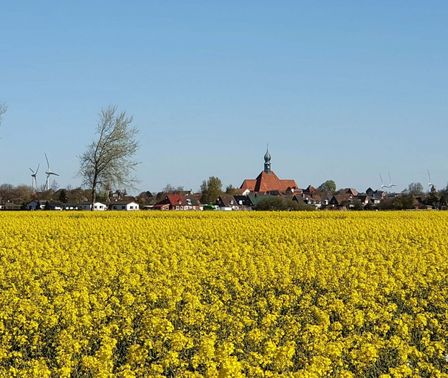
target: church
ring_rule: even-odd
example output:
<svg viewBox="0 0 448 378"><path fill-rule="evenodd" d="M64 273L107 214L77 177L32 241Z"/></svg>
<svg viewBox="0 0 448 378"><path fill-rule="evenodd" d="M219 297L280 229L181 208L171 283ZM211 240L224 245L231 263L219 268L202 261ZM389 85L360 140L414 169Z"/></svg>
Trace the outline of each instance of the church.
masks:
<svg viewBox="0 0 448 378"><path fill-rule="evenodd" d="M271 157L268 148L264 156L264 170L258 175L256 179L245 179L241 185L240 189L244 191L248 190L255 193L286 192L293 192L299 188L294 180L290 179L280 179L271 169Z"/></svg>

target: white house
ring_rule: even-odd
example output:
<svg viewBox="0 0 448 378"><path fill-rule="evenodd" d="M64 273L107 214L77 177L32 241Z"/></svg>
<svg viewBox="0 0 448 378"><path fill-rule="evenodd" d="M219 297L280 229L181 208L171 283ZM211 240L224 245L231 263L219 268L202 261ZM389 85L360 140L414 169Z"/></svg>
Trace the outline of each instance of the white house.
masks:
<svg viewBox="0 0 448 378"><path fill-rule="evenodd" d="M95 202L93 205L93 210L96 211L102 211L107 210L107 205L104 204L100 202ZM92 210L92 204L90 203L85 202L80 204L79 203L78 208L81 210Z"/></svg>
<svg viewBox="0 0 448 378"><path fill-rule="evenodd" d="M112 203L109 205L109 209L112 210L117 210L134 211L139 210L139 204L135 202L131 201L133 202L120 202Z"/></svg>

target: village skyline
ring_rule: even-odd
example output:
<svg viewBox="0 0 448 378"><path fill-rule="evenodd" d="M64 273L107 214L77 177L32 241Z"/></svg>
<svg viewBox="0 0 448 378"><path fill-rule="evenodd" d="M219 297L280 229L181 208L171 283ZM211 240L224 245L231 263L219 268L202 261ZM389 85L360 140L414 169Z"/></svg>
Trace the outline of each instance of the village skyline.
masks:
<svg viewBox="0 0 448 378"><path fill-rule="evenodd" d="M0 79L0 103L9 106L0 128L0 183L31 185L30 167L45 166L45 152L58 176L56 180L60 187L79 187L79 158L89 143L101 108L113 104L133 117L133 123L139 131L135 191L160 191L168 184L196 190L204 179L217 175L227 185L238 186L261 169L260 157L269 142L273 166L278 175L296 180L299 187L317 186L330 178L340 187L381 188L380 173L387 184L390 171L395 191L401 191L413 182L421 182L426 187L429 169L432 183L440 190L448 183L447 121L448 75L445 68L448 61L447 29L448 5L441 1L407 4L381 1L366 5L353 1L327 5L285 1L281 5L267 2L212 4L206 2L161 4L139 1L127 4L112 0L105 8L100 3L81 1L71 5L44 1L37 4L6 3L2 5Z"/></svg>

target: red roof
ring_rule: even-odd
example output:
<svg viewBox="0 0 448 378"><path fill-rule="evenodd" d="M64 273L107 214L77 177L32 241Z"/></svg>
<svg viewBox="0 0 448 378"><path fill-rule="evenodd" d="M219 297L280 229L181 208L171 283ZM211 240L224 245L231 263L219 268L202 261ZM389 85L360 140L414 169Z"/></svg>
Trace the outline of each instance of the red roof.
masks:
<svg viewBox="0 0 448 378"><path fill-rule="evenodd" d="M185 199L185 196L181 194L173 193L175 194L168 194L166 195L166 199L167 199L169 204L173 206L179 205L183 203Z"/></svg>
<svg viewBox="0 0 448 378"><path fill-rule="evenodd" d="M298 188L295 180L287 179L279 179L273 171L268 172L262 171L256 179L245 179L240 188L244 190L248 189L253 192L260 192L281 191L285 191L289 188Z"/></svg>
<svg viewBox="0 0 448 378"><path fill-rule="evenodd" d="M240 188L241 189L244 191L244 190L249 189L251 191L253 191L255 187L256 183L256 179L245 179L242 184Z"/></svg>

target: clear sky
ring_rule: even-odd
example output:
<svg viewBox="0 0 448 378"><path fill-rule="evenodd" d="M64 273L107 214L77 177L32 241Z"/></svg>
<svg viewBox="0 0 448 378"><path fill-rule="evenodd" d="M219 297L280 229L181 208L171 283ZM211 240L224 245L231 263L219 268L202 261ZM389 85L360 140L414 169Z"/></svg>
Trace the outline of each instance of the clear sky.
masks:
<svg viewBox="0 0 448 378"><path fill-rule="evenodd" d="M161 190L167 183L197 190L202 180L212 175L220 177L225 185L239 186L244 178L255 178L262 169L266 142L270 145L273 169L280 178L294 178L300 187L318 185L327 179L334 179L339 187L352 186L360 190L380 185L379 173L387 180L388 170L400 191L411 182L420 181L426 186L428 168L437 187L445 187L448 180L448 3L444 1L157 1L2 1L0 9L0 100L9 107L0 129L0 183L31 184L29 167L45 164L44 151L48 154L53 170L61 174L57 181L61 185L80 185L78 157L92 140L100 109L112 103L134 116L134 125L141 131L137 190ZM38 180L41 185L45 179L41 174Z"/></svg>

